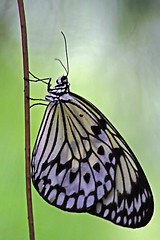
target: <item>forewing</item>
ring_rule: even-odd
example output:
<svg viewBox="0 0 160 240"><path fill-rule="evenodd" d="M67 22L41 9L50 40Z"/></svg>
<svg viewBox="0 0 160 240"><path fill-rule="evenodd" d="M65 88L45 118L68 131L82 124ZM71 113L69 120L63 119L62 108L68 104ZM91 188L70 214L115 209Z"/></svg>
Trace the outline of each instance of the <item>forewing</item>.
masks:
<svg viewBox="0 0 160 240"><path fill-rule="evenodd" d="M94 114L91 112L75 99L71 96L68 101L53 102L49 103L44 116L36 142L33 153L32 166L33 167L32 176L33 182L35 187L42 197L51 204L56 206L64 210L81 212L86 211L98 201L108 194L114 186L115 170L115 166L109 158L109 154L112 154L111 145L105 132L101 127Z"/></svg>

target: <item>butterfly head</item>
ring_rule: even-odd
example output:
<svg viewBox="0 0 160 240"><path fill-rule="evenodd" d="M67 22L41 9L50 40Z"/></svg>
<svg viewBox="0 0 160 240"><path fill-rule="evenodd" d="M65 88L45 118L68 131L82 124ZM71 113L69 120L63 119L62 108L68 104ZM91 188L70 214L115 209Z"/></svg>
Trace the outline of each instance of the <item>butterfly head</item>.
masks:
<svg viewBox="0 0 160 240"><path fill-rule="evenodd" d="M56 81L57 85L61 85L67 83L68 83L67 75L65 76L66 75L61 75Z"/></svg>
<svg viewBox="0 0 160 240"><path fill-rule="evenodd" d="M50 83L49 81L48 90L49 94L45 96L45 99L50 102L51 101L59 100L61 96L69 92L69 85L71 84L69 84L67 76L61 75L56 81L57 85L53 88L50 88Z"/></svg>

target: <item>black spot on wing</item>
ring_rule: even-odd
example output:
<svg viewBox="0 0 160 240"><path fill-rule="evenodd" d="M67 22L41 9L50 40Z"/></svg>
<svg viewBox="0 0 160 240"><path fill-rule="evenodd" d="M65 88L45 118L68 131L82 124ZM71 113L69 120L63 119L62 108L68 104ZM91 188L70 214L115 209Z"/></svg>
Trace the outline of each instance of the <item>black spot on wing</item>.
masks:
<svg viewBox="0 0 160 240"><path fill-rule="evenodd" d="M56 171L56 176L59 175L60 172L64 169L64 165L59 163L58 163Z"/></svg>
<svg viewBox="0 0 160 240"><path fill-rule="evenodd" d="M114 156L113 153L109 153L109 160L112 161Z"/></svg>
<svg viewBox="0 0 160 240"><path fill-rule="evenodd" d="M100 166L98 162L93 166L93 169L97 171L98 172L100 172Z"/></svg>
<svg viewBox="0 0 160 240"><path fill-rule="evenodd" d="M77 172L70 172L70 183L72 183L75 179L77 175Z"/></svg>
<svg viewBox="0 0 160 240"><path fill-rule="evenodd" d="M104 155L105 152L103 146L102 145L98 148L97 153L100 155Z"/></svg>
<svg viewBox="0 0 160 240"><path fill-rule="evenodd" d="M48 185L47 184L51 185L51 179L48 179L48 176L45 176L42 178L44 182L44 185Z"/></svg>
<svg viewBox="0 0 160 240"><path fill-rule="evenodd" d="M111 165L111 163L110 162L106 162L105 165L105 167L108 171L110 169Z"/></svg>
<svg viewBox="0 0 160 240"><path fill-rule="evenodd" d="M87 184L88 184L90 180L90 175L91 174L87 173L83 176L85 181Z"/></svg>
<svg viewBox="0 0 160 240"><path fill-rule="evenodd" d="M112 150L115 157L119 157L123 155L124 155L124 153L122 149L123 148L113 148L113 150Z"/></svg>
<svg viewBox="0 0 160 240"><path fill-rule="evenodd" d="M60 174L59 173L65 169L70 169L72 165L72 161L68 161L64 164L58 163L57 166L56 172L56 176Z"/></svg>
<svg viewBox="0 0 160 240"><path fill-rule="evenodd" d="M109 154L109 158L111 162L112 161L114 157L116 160L119 160L121 156L124 156L124 153L122 148L113 148L112 151L113 152Z"/></svg>
<svg viewBox="0 0 160 240"><path fill-rule="evenodd" d="M110 178L109 175L106 175L104 181L107 182L111 179Z"/></svg>
<svg viewBox="0 0 160 240"><path fill-rule="evenodd" d="M50 164L50 162L49 164L46 160L42 165L41 171L44 171Z"/></svg>
<svg viewBox="0 0 160 240"><path fill-rule="evenodd" d="M102 133L101 132L101 131L99 127L97 126L91 126L91 129L96 136Z"/></svg>
<svg viewBox="0 0 160 240"><path fill-rule="evenodd" d="M106 121L102 118L100 120L99 118L99 123L103 129L104 129L108 128L105 126L107 125Z"/></svg>

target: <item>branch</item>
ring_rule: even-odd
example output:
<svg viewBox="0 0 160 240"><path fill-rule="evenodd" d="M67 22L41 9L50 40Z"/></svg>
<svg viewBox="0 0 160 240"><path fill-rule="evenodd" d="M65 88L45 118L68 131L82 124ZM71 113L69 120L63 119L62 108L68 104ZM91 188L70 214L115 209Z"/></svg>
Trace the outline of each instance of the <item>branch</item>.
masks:
<svg viewBox="0 0 160 240"><path fill-rule="evenodd" d="M29 102L29 81L24 80L24 93L25 113L25 151L26 179L26 190L27 202L28 218L29 226L30 240L35 240L34 231L33 213L32 206L31 185L30 163L30 121ZM20 22L21 28L22 48L23 52L23 63L24 79L29 79L29 71L28 56L27 39L27 35L25 17L24 9L23 0L17 0L19 11Z"/></svg>

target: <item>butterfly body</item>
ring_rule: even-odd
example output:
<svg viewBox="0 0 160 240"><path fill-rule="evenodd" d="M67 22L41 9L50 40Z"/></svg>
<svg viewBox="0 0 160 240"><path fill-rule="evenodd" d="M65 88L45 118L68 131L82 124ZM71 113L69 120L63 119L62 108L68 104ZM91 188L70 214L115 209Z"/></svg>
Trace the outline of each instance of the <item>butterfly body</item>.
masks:
<svg viewBox="0 0 160 240"><path fill-rule="evenodd" d="M87 212L111 221L116 224L127 227L135 228L145 226L151 218L153 213L153 199L150 187L143 171L135 156L125 141L105 116L91 103L85 99L69 91L69 85L67 77L62 75L58 78L56 86L51 90L49 82L48 89L49 94L45 97L49 103L46 109L33 151L32 162L32 178L34 186L41 196L49 203L63 210L73 212Z"/></svg>

